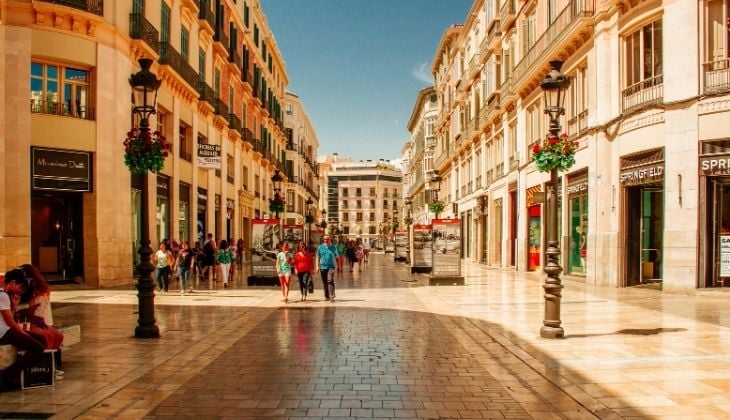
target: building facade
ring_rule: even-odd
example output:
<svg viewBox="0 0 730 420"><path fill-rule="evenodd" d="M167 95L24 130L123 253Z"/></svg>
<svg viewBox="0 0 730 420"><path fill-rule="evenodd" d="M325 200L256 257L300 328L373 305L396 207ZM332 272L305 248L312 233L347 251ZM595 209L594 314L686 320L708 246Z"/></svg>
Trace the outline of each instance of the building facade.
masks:
<svg viewBox="0 0 730 420"><path fill-rule="evenodd" d="M337 232L352 239L365 239L377 244L381 236L391 233L393 226L399 219L403 203L403 177L400 169L387 161L355 161L335 157L323 157L321 167L327 172L322 172L323 182L326 188L325 208L328 228L332 232Z"/></svg>
<svg viewBox="0 0 730 420"><path fill-rule="evenodd" d="M497 267L539 272L544 264L545 236L544 204L540 199L549 177L537 170L531 160L533 145L547 134L548 122L539 83L548 72L551 59L563 61L562 70L571 80L561 124L564 132L579 144L575 166L560 176L558 233L561 240L561 264L566 274L590 283L621 287L648 283L660 284L664 290L685 291L725 285L730 274L729 237L725 179L730 173L727 157L730 152L730 64L728 52L728 0L634 1L610 0L475 0L464 22L446 29L431 65L440 112L436 124L435 167L442 178L441 195L449 204L444 215L463 219L463 257Z"/></svg>
<svg viewBox="0 0 730 420"><path fill-rule="evenodd" d="M432 199L430 180L431 174L434 169L433 162L433 153L436 145L435 126L439 111L436 91L432 86L419 91L407 128L411 136L403 150L402 157L404 184L404 196L410 204L406 206L411 213L411 218L414 224L427 224L434 215L429 213L428 204Z"/></svg>
<svg viewBox="0 0 730 420"><path fill-rule="evenodd" d="M0 31L3 59L1 63L3 127L0 151L5 181L0 187L0 270L31 261L45 272L64 275L100 288L131 282L141 230L141 193L148 191L150 234L153 247L164 238L193 242L212 232L216 238L250 241L247 227L251 219L268 215L268 200L273 194L272 175L277 168L286 175L286 140L283 107L288 79L284 63L258 0L98 0L78 2L2 2L3 17ZM124 163L123 139L132 126L129 76L139 70L137 59L143 57L155 59L152 71L163 81L157 96L157 112L150 123L172 142L172 150L161 172L144 177L131 175ZM200 144L215 145L221 148L221 169L202 169L195 155Z"/></svg>

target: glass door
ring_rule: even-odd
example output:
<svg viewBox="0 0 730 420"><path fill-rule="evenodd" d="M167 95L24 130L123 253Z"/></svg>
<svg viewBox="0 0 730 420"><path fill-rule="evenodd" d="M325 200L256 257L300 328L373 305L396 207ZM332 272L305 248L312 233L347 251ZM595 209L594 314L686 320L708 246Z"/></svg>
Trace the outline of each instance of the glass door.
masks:
<svg viewBox="0 0 730 420"><path fill-rule="evenodd" d="M712 182L713 206L712 222L713 236L713 280L711 286L723 285L730 282L730 181L724 180L717 180Z"/></svg>
<svg viewBox="0 0 730 420"><path fill-rule="evenodd" d="M641 228L640 232L641 256L641 276L642 282L650 282L661 281L662 277L663 228L663 190L656 188L643 188L641 194Z"/></svg>

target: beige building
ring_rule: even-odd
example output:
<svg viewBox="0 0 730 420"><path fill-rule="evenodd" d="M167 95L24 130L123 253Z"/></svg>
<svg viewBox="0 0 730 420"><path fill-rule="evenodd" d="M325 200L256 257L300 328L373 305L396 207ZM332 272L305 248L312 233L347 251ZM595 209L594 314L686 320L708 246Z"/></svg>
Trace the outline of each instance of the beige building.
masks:
<svg viewBox="0 0 730 420"><path fill-rule="evenodd" d="M76 278L98 288L130 283L140 234L142 177L131 175L124 163L124 138L132 125L129 76L139 70L137 58L154 58L153 72L163 81L157 97L157 114L151 123L174 144L163 170L148 177L150 229L153 248L163 237L194 242L210 231L217 238L242 238L249 243L249 220L268 214L268 200L273 194L272 175L277 168L286 174L286 140L283 107L288 79L284 63L258 0L154 0L57 2L37 1L2 1L0 79L2 83L0 155L4 172L0 193L0 271L30 260L48 273ZM221 169L202 169L196 157L198 144L218 145L221 150Z"/></svg>
<svg viewBox="0 0 730 420"><path fill-rule="evenodd" d="M328 229L336 230L352 239L366 239L375 244L380 236L391 231L393 224L403 216L403 176L400 168L384 160L357 161L333 155L320 157L320 168L325 193L323 197Z"/></svg>
<svg viewBox="0 0 730 420"><path fill-rule="evenodd" d="M411 217L414 224L427 224L435 216L428 211L428 204L431 200L431 189L436 187L430 185L430 175L433 170L433 154L436 144L435 125L439 112L437 96L434 87L428 87L419 92L407 127L410 133L411 137L402 150L402 157L404 181L404 195L410 202Z"/></svg>
<svg viewBox="0 0 730 420"><path fill-rule="evenodd" d="M565 116L561 120L562 130L579 143L575 166L561 176L559 194L559 231L562 245L561 264L566 274L595 284L627 286L649 283L662 285L663 290L682 291L725 285L730 274L730 223L728 178L730 171L730 62L728 52L729 0L631 1L609 0L476 0L463 23L447 28L436 51L432 67L440 111L436 125L435 166L443 180L440 195L448 202L444 216L459 217L463 225L463 257L497 267L538 272L542 268L545 245L544 205L535 198L544 191L548 175L537 171L531 162L532 146L548 132L540 82L549 70L549 60L563 60L562 71L570 77Z"/></svg>

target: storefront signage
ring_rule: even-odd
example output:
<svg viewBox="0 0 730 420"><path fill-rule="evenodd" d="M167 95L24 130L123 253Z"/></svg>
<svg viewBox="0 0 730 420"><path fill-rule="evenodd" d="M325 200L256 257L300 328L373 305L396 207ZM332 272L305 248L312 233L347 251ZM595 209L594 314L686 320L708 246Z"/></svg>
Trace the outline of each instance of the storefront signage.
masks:
<svg viewBox="0 0 730 420"><path fill-rule="evenodd" d="M433 238L432 277L460 277L460 272L461 226L461 219L435 219L433 222Z"/></svg>
<svg viewBox="0 0 730 420"><path fill-rule="evenodd" d="M586 193L588 189L588 184L587 181L585 181L571 185L568 186L567 190L569 195L573 195L584 194Z"/></svg>
<svg viewBox="0 0 730 420"><path fill-rule="evenodd" d="M700 169L704 175L726 175L730 174L730 156L716 156L712 157L705 157L700 159Z"/></svg>
<svg viewBox="0 0 730 420"><path fill-rule="evenodd" d="M664 169L663 165L653 165L636 168L621 171L620 176L620 181L622 185L626 186L646 184L663 181L663 173Z"/></svg>
<svg viewBox="0 0 730 420"><path fill-rule="evenodd" d="M720 277L730 277L730 236L722 235L720 238Z"/></svg>
<svg viewBox="0 0 730 420"><path fill-rule="evenodd" d="M212 144L198 144L197 155L197 159L198 167L204 169L221 169L222 162L221 155L221 146Z"/></svg>
<svg viewBox="0 0 730 420"><path fill-rule="evenodd" d="M295 251L299 242L303 241L304 237L304 226L300 224L296 224L288 225L288 224L283 226L284 230L284 241L288 242L290 250Z"/></svg>
<svg viewBox="0 0 730 420"><path fill-rule="evenodd" d="M75 191L86 192L91 191L91 153L55 149L37 148L33 147L31 151L32 157L32 177L33 189L38 190Z"/></svg>

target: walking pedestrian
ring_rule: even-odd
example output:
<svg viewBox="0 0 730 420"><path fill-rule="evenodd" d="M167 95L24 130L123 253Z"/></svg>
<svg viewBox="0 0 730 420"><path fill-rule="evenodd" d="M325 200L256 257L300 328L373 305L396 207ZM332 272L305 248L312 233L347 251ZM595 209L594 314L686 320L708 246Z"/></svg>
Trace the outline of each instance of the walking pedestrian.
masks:
<svg viewBox="0 0 730 420"><path fill-rule="evenodd" d="M192 292L192 286L190 283L190 275L193 265L194 256L192 251L189 247L189 242L183 242L175 262L173 269L178 271L181 284L180 289L180 294L185 295L186 291Z"/></svg>
<svg viewBox="0 0 730 420"><path fill-rule="evenodd" d="M332 240L330 236L324 236L324 242L318 247L316 255L318 259L318 264L321 275L325 296L325 298L331 302L334 302L335 296L335 287L334 278L336 267L336 260L338 256L338 251L336 246L332 244Z"/></svg>
<svg viewBox="0 0 730 420"><path fill-rule="evenodd" d="M299 281L301 296L301 301L306 301L311 281L311 273L313 266L312 256L307 249L303 241L298 244L298 250L294 257L295 263L294 267Z"/></svg>
<svg viewBox="0 0 730 420"><path fill-rule="evenodd" d="M350 273L353 273L354 265L357 259L356 256L355 245L353 240L349 241L348 240L345 251L345 255L347 259L348 264Z"/></svg>
<svg viewBox="0 0 730 420"><path fill-rule="evenodd" d="M279 247L280 251L277 255L276 265L277 275L279 279L280 286L284 299L285 303L289 303L288 298L291 274L291 263L292 257L289 251L287 242L280 242Z"/></svg>
<svg viewBox="0 0 730 420"><path fill-rule="evenodd" d="M193 271L192 275L200 281L204 281L203 274L203 266L204 252L202 247L199 241L196 241L191 251L193 255Z"/></svg>
<svg viewBox="0 0 730 420"><path fill-rule="evenodd" d="M240 237L236 244L236 261L238 268L239 272L243 269L244 251L244 241Z"/></svg>
<svg viewBox="0 0 730 420"><path fill-rule="evenodd" d="M212 233L208 233L206 238L208 238L203 247L203 279L215 279L215 260L216 244L214 239Z"/></svg>
<svg viewBox="0 0 730 420"><path fill-rule="evenodd" d="M156 267L156 273L159 292L160 291L168 292L170 272L171 270L171 265L174 260L170 251L168 251L165 242L160 243L158 251L153 256L153 263Z"/></svg>
<svg viewBox="0 0 730 420"><path fill-rule="evenodd" d="M337 272L342 273L344 267L346 247L345 240L341 238L336 245L337 253L336 260L337 268Z"/></svg>
<svg viewBox="0 0 730 420"><path fill-rule="evenodd" d="M221 278L222 278L224 284L224 288L228 288L228 282L230 271L230 267L234 257L232 250L230 249L226 240L222 240L220 244L220 248L216 253L216 260L220 265Z"/></svg>
<svg viewBox="0 0 730 420"><path fill-rule="evenodd" d="M364 257L364 261L366 264L369 260L369 255L371 248L371 247L370 243L368 239L365 239L362 244L362 248Z"/></svg>

